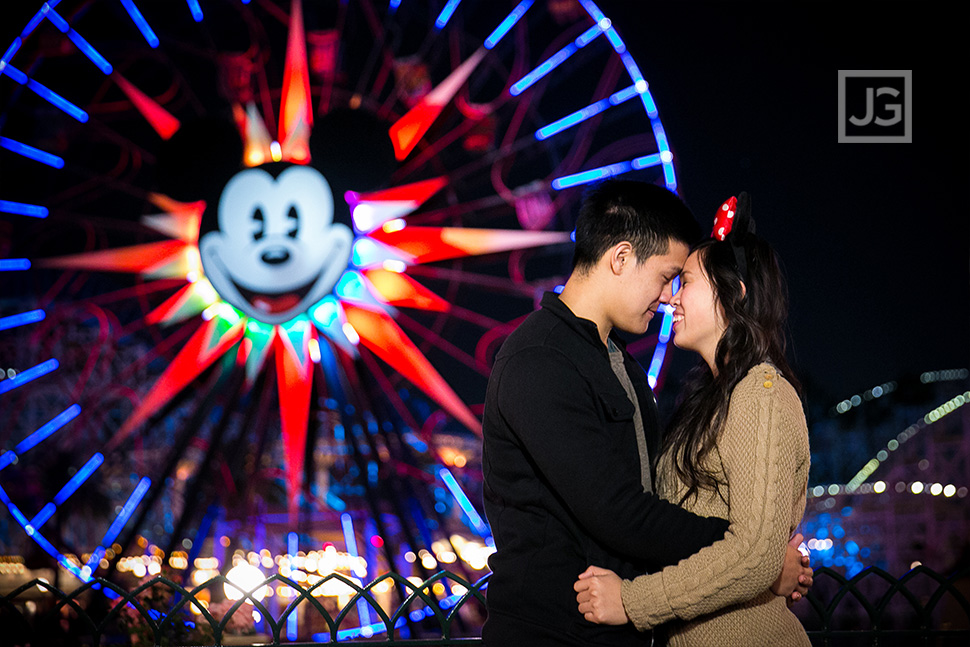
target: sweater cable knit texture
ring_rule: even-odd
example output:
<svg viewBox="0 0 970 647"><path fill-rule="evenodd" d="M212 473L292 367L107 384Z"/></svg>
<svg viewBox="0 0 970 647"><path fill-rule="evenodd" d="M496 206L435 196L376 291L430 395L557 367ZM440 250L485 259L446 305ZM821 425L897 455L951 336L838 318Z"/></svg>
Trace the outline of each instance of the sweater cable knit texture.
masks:
<svg viewBox="0 0 970 647"><path fill-rule="evenodd" d="M627 613L638 629L644 630L664 624L670 647L765 646L806 646L811 645L798 619L787 609L785 599L772 594L769 589L781 570L788 541L804 512L810 457L807 428L802 407L794 389L769 363L754 366L733 390L726 423L706 466L728 483L721 490L723 499L715 491L702 489L697 497L686 500L682 506L698 515L726 517L731 524L725 538L671 567L622 583L622 598ZM658 493L668 500L679 501L687 491L665 454L658 469Z"/></svg>

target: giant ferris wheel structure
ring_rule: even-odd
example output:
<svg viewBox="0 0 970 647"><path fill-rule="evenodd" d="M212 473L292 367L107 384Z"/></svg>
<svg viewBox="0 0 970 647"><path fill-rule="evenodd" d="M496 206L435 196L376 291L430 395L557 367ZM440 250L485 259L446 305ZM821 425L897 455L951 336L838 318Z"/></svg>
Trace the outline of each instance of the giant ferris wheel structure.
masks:
<svg viewBox="0 0 970 647"><path fill-rule="evenodd" d="M488 553L489 531L474 505L477 469L459 445L476 443L480 399L492 352L545 290L554 288L566 270L570 231L583 184L623 173L677 189L673 157L649 86L616 27L592 0L523 0L516 2L373 0L303 3L298 0L65 0L42 3L0 58L0 362L9 374L0 383L0 499L19 530L81 581L110 572L146 544L166 555L184 549L192 556L221 535L243 536L248 545L303 550L320 524L338 529L347 553L371 555L374 572L426 568L417 554L459 553L454 527ZM659 378L670 321L666 316L647 361L652 382Z"/></svg>

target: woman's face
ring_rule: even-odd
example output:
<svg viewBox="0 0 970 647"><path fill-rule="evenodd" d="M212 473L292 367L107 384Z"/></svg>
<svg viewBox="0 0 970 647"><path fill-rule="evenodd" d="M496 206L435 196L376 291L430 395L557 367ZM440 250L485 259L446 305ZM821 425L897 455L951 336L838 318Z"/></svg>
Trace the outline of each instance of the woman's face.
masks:
<svg viewBox="0 0 970 647"><path fill-rule="evenodd" d="M717 344L726 327L724 311L716 297L710 281L699 261L698 252L694 252L687 258L680 277L680 288L669 303L675 308L673 328L674 333L673 342L677 347L699 353L713 370Z"/></svg>

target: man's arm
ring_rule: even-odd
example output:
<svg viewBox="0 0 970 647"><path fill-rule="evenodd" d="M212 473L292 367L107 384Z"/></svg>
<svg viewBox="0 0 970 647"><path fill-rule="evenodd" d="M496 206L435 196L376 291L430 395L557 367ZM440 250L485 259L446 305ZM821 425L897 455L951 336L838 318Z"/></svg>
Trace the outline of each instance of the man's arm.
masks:
<svg viewBox="0 0 970 647"><path fill-rule="evenodd" d="M597 412L601 406L598 394L569 359L554 349L538 347L524 350L509 358L499 377L498 410L516 433L543 476L587 532L606 547L629 558L640 559L659 565L672 564L723 537L728 523L723 519L699 517L653 494L642 492L636 456L621 455Z"/></svg>

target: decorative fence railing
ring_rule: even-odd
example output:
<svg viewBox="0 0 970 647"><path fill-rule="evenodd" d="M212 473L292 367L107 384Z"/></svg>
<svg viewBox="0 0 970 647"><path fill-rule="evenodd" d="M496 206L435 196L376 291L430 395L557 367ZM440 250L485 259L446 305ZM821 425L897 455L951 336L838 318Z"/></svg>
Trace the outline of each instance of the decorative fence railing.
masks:
<svg viewBox="0 0 970 647"><path fill-rule="evenodd" d="M445 570L418 584L397 574L386 574L363 587L336 572L308 586L275 574L247 592L220 575L190 590L163 576L154 578L129 591L105 579L95 579L68 593L40 579L29 582L0 598L0 647L79 645L91 646L128 645L135 647L201 645L316 645L342 643L377 643L387 646L434 646L451 647L481 645L480 628L485 615L486 576L473 584ZM844 645L925 646L970 646L970 569L948 577L920 565L898 579L872 566L849 580L830 568L816 569L814 590L795 609L816 646L837 647ZM273 587L273 596L263 598L264 587Z"/></svg>

